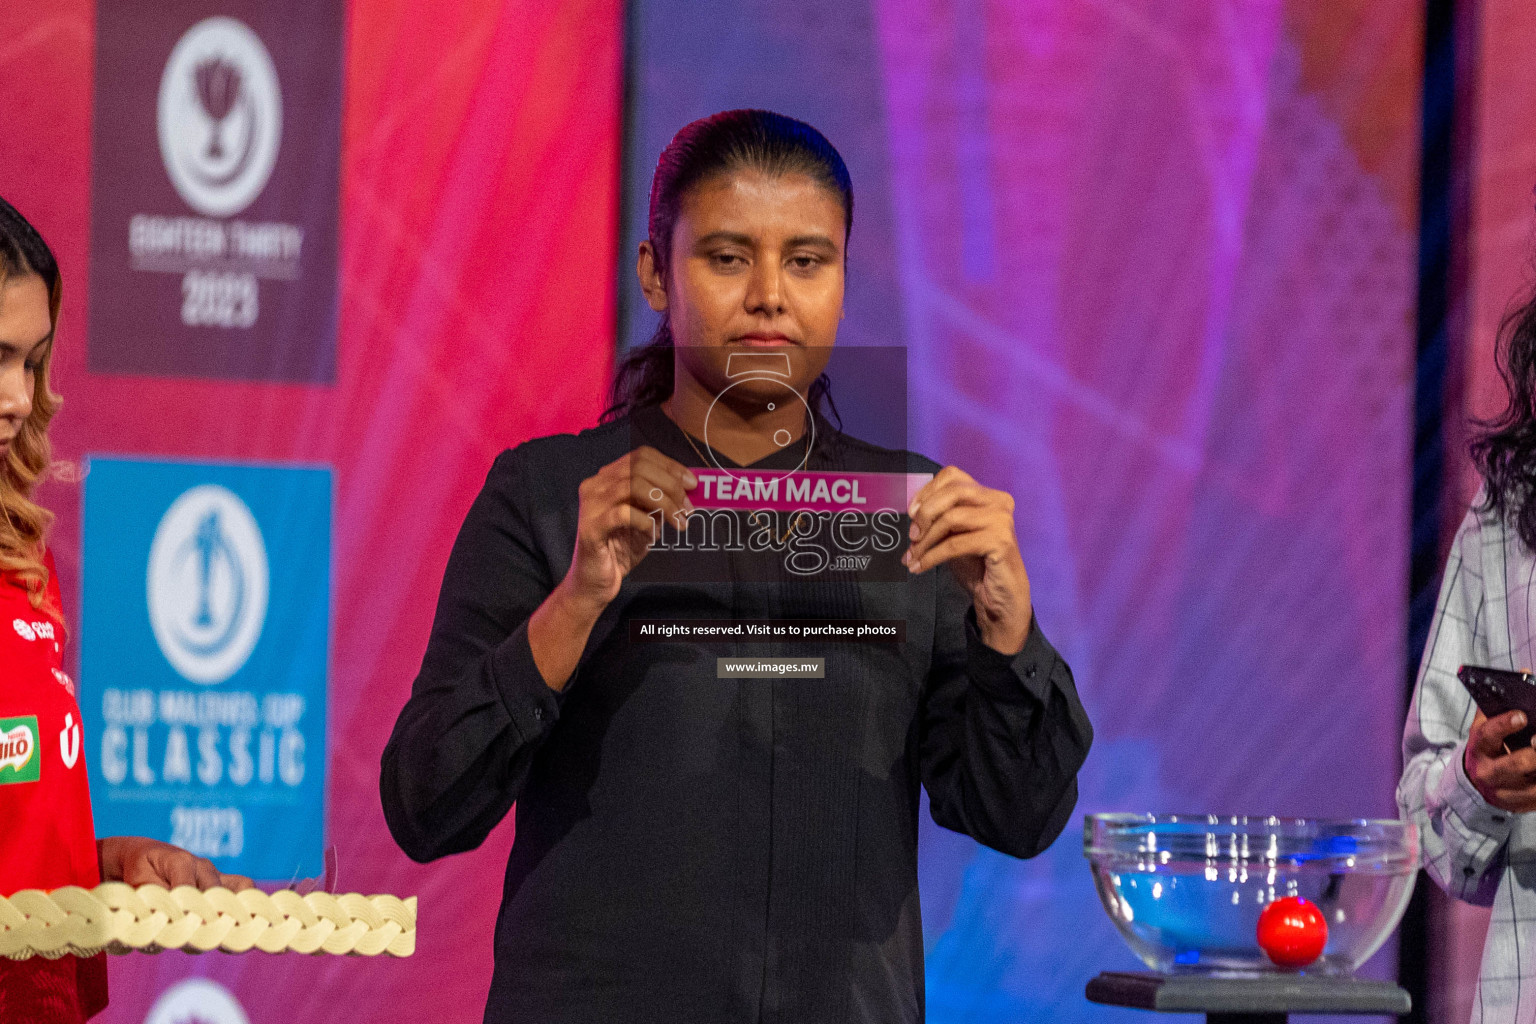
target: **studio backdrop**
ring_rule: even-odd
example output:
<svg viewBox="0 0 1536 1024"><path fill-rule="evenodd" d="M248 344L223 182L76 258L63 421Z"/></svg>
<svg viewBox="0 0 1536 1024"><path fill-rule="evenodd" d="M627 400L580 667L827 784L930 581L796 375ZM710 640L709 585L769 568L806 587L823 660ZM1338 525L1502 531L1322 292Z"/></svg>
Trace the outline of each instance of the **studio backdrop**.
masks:
<svg viewBox="0 0 1536 1024"><path fill-rule="evenodd" d="M57 350L57 452L80 470L46 485L79 680L98 829L173 838L271 882L321 877L342 890L420 895L419 953L405 961L166 955L114 959L108 1022L406 1020L479 1020L511 823L477 851L417 867L390 840L376 794L379 756L418 665L452 537L497 452L528 438L596 423L616 352L656 326L632 282L652 166L674 130L722 107L766 106L816 123L847 156L857 196L842 344L906 347L910 446L1012 493L1039 620L1072 665L1097 733L1078 809L1376 816L1393 814L1404 666L1421 14L1412 0L822 0L300 3L291 0L65 0L0 8L0 190L44 230L64 266L65 303ZM1082 1001L1093 973L1136 966L1095 901L1077 823L1040 859L1018 863L925 821L920 865L932 1021L1139 1020Z"/></svg>

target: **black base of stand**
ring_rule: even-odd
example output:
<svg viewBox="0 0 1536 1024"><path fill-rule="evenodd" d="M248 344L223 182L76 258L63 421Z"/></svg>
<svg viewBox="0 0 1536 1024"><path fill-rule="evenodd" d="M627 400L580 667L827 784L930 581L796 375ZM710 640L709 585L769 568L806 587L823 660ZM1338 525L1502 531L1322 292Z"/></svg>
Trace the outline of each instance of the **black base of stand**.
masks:
<svg viewBox="0 0 1536 1024"><path fill-rule="evenodd" d="M1209 1024L1286 1024L1289 1014L1348 1014L1403 1015L1411 1011L1410 995L1394 983L1346 977L1287 975L1264 975L1249 977L1220 977L1142 973L1103 972L1087 984L1086 995L1091 1002L1160 1012L1205 1013Z"/></svg>

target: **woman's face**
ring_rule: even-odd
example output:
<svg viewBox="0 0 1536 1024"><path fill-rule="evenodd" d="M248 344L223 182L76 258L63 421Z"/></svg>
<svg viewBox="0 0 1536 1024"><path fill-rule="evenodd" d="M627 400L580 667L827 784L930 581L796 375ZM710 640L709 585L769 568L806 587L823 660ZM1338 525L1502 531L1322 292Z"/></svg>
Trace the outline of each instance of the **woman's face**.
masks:
<svg viewBox="0 0 1536 1024"><path fill-rule="evenodd" d="M673 232L668 276L662 281L648 244L642 248L640 272L650 306L669 315L679 370L691 376L708 394L720 394L744 368L783 366L786 355L790 365L788 385L802 396L827 364L843 312L845 215L838 195L804 174L772 175L748 168L706 179L685 194ZM747 400L757 388L739 382L732 392Z"/></svg>
<svg viewBox="0 0 1536 1024"><path fill-rule="evenodd" d="M51 327L48 291L41 277L29 274L24 276L13 276L0 282L0 457L4 456L31 412L37 369L51 340Z"/></svg>

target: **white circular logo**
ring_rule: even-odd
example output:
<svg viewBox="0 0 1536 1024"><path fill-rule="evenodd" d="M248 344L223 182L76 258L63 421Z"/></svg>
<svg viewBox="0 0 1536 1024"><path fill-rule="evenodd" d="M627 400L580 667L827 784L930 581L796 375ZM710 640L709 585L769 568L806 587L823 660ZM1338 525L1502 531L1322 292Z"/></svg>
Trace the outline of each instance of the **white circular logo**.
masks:
<svg viewBox="0 0 1536 1024"><path fill-rule="evenodd" d="M261 634L267 609L269 573L265 547L257 522L241 498L222 486L209 484L193 487L177 498L163 516L151 545L147 575L147 594L150 623L161 650L174 669L190 681L212 685L230 677L245 663Z"/></svg>
<svg viewBox="0 0 1536 1024"><path fill-rule="evenodd" d="M261 39L240 20L217 15L199 22L186 32L173 49L162 74L157 109L159 147L169 178L185 203L206 216L227 217L243 211L260 193L272 174L281 140L282 98L275 67Z"/></svg>
<svg viewBox="0 0 1536 1024"><path fill-rule="evenodd" d="M727 359L726 375L732 382L715 397L706 413L703 430L703 438L706 444L710 462L719 470L734 478L738 475L732 470L719 464L710 441L710 426L713 412L732 390L743 384L752 384L751 390L758 392L757 398L747 400L773 411L780 405L792 406L797 402L802 408L808 432L804 441L804 453L796 467L778 475L786 478L806 467L815 439L815 419L806 398L792 388L788 382L792 375L791 358L786 352L732 352ZM789 445L790 437L788 430L780 429L771 436L775 446L781 449ZM745 392L732 397L740 398Z"/></svg>
<svg viewBox="0 0 1536 1024"><path fill-rule="evenodd" d="M249 1018L236 998L226 988L211 980L203 978L191 978L172 986L155 1002L145 1020L145 1024L248 1024Z"/></svg>

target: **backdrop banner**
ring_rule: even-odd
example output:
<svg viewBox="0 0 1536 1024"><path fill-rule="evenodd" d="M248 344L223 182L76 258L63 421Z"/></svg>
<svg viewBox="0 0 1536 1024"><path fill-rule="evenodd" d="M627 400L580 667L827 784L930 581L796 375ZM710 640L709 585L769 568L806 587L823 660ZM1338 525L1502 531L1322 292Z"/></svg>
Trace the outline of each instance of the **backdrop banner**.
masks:
<svg viewBox="0 0 1536 1024"><path fill-rule="evenodd" d="M221 869L279 883L321 874L326 765L331 473L320 469L91 458L84 518L85 571L79 633L82 703L97 834L150 836L216 859Z"/></svg>
<svg viewBox="0 0 1536 1024"><path fill-rule="evenodd" d="M90 366L96 371L259 380L330 382L335 378L337 237L343 49L341 4L296 0L183 0L150 4L129 0L98 0L93 168Z"/></svg>
<svg viewBox="0 0 1536 1024"><path fill-rule="evenodd" d="M513 830L510 820L475 851L417 866L395 845L382 816L378 785L381 752L421 660L450 546L496 455L528 438L590 427L601 413L613 363L613 276L622 84L621 8L615 1L400 3L271 0L53 0L45 4L0 4L0 192L40 228L61 260L65 298L53 363L64 406L51 428L56 455L86 470L45 484L39 499L59 515L50 540L59 570L85 725L79 755L90 767L99 834L130 826L220 852L218 862L280 882L326 869L340 891L418 896L420 940L414 957L399 959L178 953L112 957L107 1024L480 1021L491 972L492 931ZM182 283L192 273L255 278L255 322L240 290L188 294ZM268 569L267 612L257 633L248 587L259 533ZM178 187L176 175L230 176L250 140L249 160L227 185ZM173 117L170 166L158 134L162 82ZM282 125L274 157L263 141L279 93ZM168 581L170 601L153 614L149 578ZM254 185L258 158L272 161L264 185Z"/></svg>

